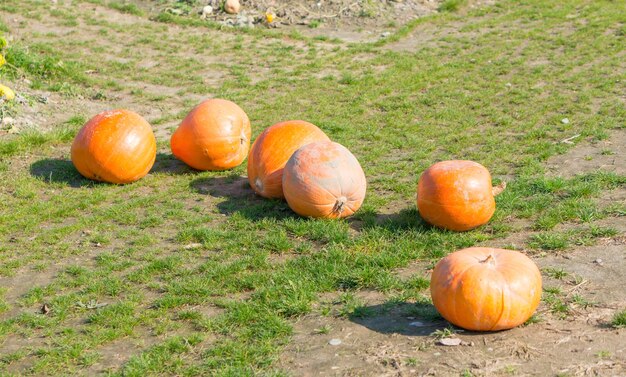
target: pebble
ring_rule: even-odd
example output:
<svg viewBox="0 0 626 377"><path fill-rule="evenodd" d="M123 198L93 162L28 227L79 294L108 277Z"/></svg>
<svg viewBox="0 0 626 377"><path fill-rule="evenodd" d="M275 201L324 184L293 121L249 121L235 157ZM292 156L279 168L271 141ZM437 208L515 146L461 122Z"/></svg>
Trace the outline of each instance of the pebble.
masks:
<svg viewBox="0 0 626 377"><path fill-rule="evenodd" d="M9 126L15 123L15 119L11 117L7 116L7 117L2 118L1 124L3 125L1 126Z"/></svg>
<svg viewBox="0 0 626 377"><path fill-rule="evenodd" d="M335 338L329 341L329 344L333 346L337 346L341 344L343 342L339 339Z"/></svg>
<svg viewBox="0 0 626 377"><path fill-rule="evenodd" d="M385 33L384 31L381 35L381 37L385 38L391 35L391 32L387 31Z"/></svg>
<svg viewBox="0 0 626 377"><path fill-rule="evenodd" d="M510 88L511 86L512 88L512 84L510 83L506 83L505 86Z"/></svg>
<svg viewBox="0 0 626 377"><path fill-rule="evenodd" d="M209 15L213 13L213 8L211 5L207 5L202 9L201 16L203 19L207 17Z"/></svg>
<svg viewBox="0 0 626 377"><path fill-rule="evenodd" d="M423 322L419 321L415 321L410 323L409 322L409 326L420 327L422 327L429 326Z"/></svg>
<svg viewBox="0 0 626 377"><path fill-rule="evenodd" d="M460 338L443 338L438 341L438 344L446 346L456 346L461 345L462 342Z"/></svg>
<svg viewBox="0 0 626 377"><path fill-rule="evenodd" d="M560 121L564 124L569 124L570 122L568 118L564 118Z"/></svg>

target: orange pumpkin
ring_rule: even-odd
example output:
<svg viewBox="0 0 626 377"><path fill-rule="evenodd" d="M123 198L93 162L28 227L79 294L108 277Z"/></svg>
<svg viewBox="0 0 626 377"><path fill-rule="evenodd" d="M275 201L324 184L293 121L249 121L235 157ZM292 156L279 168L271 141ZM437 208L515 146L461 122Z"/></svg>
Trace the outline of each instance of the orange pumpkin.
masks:
<svg viewBox="0 0 626 377"><path fill-rule="evenodd" d="M473 161L454 160L438 162L427 169L420 177L417 189L417 206L422 219L435 226L456 231L466 231L484 224L490 220L495 210L494 189L492 185L490 173L485 167Z"/></svg>
<svg viewBox="0 0 626 377"><path fill-rule="evenodd" d="M83 176L95 180L118 184L123 184L135 181L145 176L153 166L156 156L156 140L150 125L146 120L136 113L126 110L111 110L96 115L85 124L75 137L71 149L71 158L75 167Z"/></svg>
<svg viewBox="0 0 626 377"><path fill-rule="evenodd" d="M299 120L292 120L274 124L263 131L253 144L248 159L247 168L250 185L259 195L269 198L284 198L282 183L283 170L288 160L296 150L305 145L317 141L329 141L328 135L311 123Z"/></svg>
<svg viewBox="0 0 626 377"><path fill-rule="evenodd" d="M366 191L366 179L363 171L357 159L343 146L337 143L329 141L321 141L308 144L298 149L291 157L285 166L283 174L283 191L290 208L295 212L303 216L327 218L339 218L350 216L360 208L364 199Z"/></svg>
<svg viewBox="0 0 626 377"><path fill-rule="evenodd" d="M535 263L522 253L511 250L477 247L457 251L440 260L433 270L430 289L434 306L444 318L456 326L475 331L492 331L512 328L525 322L535 311L539 304L542 290L542 281L540 272Z"/></svg>
<svg viewBox="0 0 626 377"><path fill-rule="evenodd" d="M249 118L241 108L231 101L220 99L210 99L204 101L195 107L185 118L172 136L170 141L172 153L178 158L193 168L199 170L223 170L232 168L241 164L247 155L250 146L251 130Z"/></svg>

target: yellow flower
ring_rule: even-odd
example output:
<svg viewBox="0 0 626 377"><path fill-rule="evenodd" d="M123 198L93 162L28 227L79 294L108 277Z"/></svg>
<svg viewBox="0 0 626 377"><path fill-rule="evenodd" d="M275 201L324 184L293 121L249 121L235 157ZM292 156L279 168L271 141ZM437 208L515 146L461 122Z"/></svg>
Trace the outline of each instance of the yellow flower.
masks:
<svg viewBox="0 0 626 377"><path fill-rule="evenodd" d="M271 13L269 12L265 14L267 22L270 23L272 23L274 19L274 15Z"/></svg>

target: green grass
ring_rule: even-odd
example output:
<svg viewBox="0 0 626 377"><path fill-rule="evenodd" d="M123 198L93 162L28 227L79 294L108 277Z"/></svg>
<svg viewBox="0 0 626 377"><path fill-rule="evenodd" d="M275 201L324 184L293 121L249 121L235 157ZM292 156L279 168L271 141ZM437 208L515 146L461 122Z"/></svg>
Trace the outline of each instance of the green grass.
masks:
<svg viewBox="0 0 626 377"><path fill-rule="evenodd" d="M438 9L439 11L444 12L452 12L456 11L466 3L466 0L444 0L446 1L442 2Z"/></svg>
<svg viewBox="0 0 626 377"><path fill-rule="evenodd" d="M611 322L611 326L615 328L626 328L626 309L615 313Z"/></svg>
<svg viewBox="0 0 626 377"><path fill-rule="evenodd" d="M137 5L132 3L120 2L115 1L113 2L109 2L107 5L111 8L119 11L123 13L126 13L138 16L140 16L144 15L144 13Z"/></svg>
<svg viewBox="0 0 626 377"><path fill-rule="evenodd" d="M0 144L0 238L0 277L27 284L18 294L0 289L0 343L41 339L46 341L0 356L0 374L10 373L23 364L28 375L88 374L107 357L105 349L122 344L133 350L131 359L104 372L115 375L284 375L276 361L292 338L294 322L306 315L325 315L340 320L364 320L398 309L403 315L432 320L441 319L428 298L429 277L423 268L407 276L397 273L418 260L428 266L449 252L500 238L520 230L533 233L523 246L552 253L617 235L616 229L600 226L598 220L625 215L623 205L602 206L601 198L609 191L626 186L626 177L600 171L571 177L545 176L545 160L571 147L557 142L578 133L581 140L599 140L624 124L626 113L618 98L624 90L621 30L618 26L621 4L602 2L503 1L458 15L459 2L445 2L448 12L410 22L382 42L358 44L277 31L221 30L219 25L163 12L150 22L145 15L133 18L133 26L96 17L91 10L97 4L109 6L109 12L138 13L126 2L91 1L87 7L26 0L19 5L0 3L0 18L19 16L38 26L43 19L64 31L35 32L38 28L21 28L6 54L11 65L0 69L1 79L21 83L25 94L40 90L55 91L60 101L74 104L76 109L43 131L5 137ZM226 97L240 104L250 116L254 135L278 120L297 118L310 120L356 155L368 176L368 194L362 209L351 219L335 221L304 220L291 212L285 202L260 199L248 189L244 165L227 172L195 172L170 156L168 134L202 97ZM160 130L157 161L150 175L131 185L119 186L96 183L80 177L69 160L69 146L76 131L89 117L86 108L130 104ZM508 180L508 189L496 199L498 208L489 225L460 234L432 228L422 221L415 207L415 188L420 172L436 161L454 158L473 159L488 167L496 179ZM550 315L563 318L592 304L580 295L566 296L564 288L547 288L543 298ZM392 51L385 47L415 32L431 33L453 22L458 33L436 36L413 51ZM565 270L545 270L562 284L574 284ZM384 299L380 307L372 307L362 293L373 292ZM19 118L25 109L3 105L3 112ZM589 21L581 24L567 16L575 12ZM523 229L513 228L516 219L529 225ZM332 333L333 328L319 327L318 334ZM51 310L47 315L38 311L46 303Z"/></svg>

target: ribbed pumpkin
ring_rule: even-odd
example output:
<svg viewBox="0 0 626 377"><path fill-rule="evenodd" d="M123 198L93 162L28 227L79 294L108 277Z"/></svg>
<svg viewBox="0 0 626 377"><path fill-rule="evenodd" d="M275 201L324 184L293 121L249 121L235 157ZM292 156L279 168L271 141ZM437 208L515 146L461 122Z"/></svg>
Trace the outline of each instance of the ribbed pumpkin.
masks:
<svg viewBox="0 0 626 377"><path fill-rule="evenodd" d="M491 248L474 247L457 251L440 260L433 270L430 288L434 306L444 318L456 326L475 331L492 331L512 328L525 322L535 311L539 304L542 290L542 281L540 272L535 263L522 253L516 251Z"/></svg>
<svg viewBox="0 0 626 377"><path fill-rule="evenodd" d="M75 137L71 149L71 159L77 170L85 177L95 180L118 184L123 184L135 181L145 176L153 166L156 156L156 140L150 125L146 120L136 113L126 110L111 110L96 115L85 124Z"/></svg>
<svg viewBox="0 0 626 377"><path fill-rule="evenodd" d="M201 170L224 170L239 166L247 156L250 144L251 130L249 119L245 112L237 105L231 101L220 99L210 99L204 101L195 107L185 118L172 136L170 141L172 153L178 158L194 169Z"/></svg>
<svg viewBox="0 0 626 377"><path fill-rule="evenodd" d="M269 198L284 198L282 183L283 170L287 162L296 150L305 145L317 141L329 141L328 136L316 126L308 122L299 120L291 120L272 125L263 131L252 145L248 159L247 166L248 178L251 186L259 195Z"/></svg>
<svg viewBox="0 0 626 377"><path fill-rule="evenodd" d="M360 208L366 193L366 179L363 171L359 163L349 150L337 143L329 141L322 141L308 144L298 149L287 162L283 174L283 191L290 208L299 215L320 218L339 218L350 216Z"/></svg>
<svg viewBox="0 0 626 377"><path fill-rule="evenodd" d="M490 220L495 210L494 192L497 196L497 190L493 188L489 171L482 165L472 161L455 160L438 162L425 170L419 179L417 191L417 206L422 219L435 226L456 231L466 231L484 224Z"/></svg>

